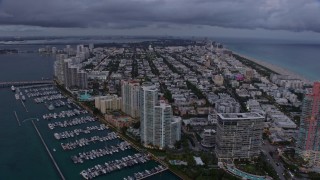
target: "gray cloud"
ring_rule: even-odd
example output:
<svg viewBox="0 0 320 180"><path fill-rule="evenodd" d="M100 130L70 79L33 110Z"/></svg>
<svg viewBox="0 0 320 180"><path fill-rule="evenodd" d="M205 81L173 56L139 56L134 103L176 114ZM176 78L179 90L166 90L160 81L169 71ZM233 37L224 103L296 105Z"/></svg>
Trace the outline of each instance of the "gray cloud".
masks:
<svg viewBox="0 0 320 180"><path fill-rule="evenodd" d="M233 28L254 29L258 28L275 30L308 31L320 32L320 2L315 0L212 0L0 0L0 25L22 25L46 27L77 27L84 28L89 27L98 28L121 29L153 26L166 27L170 27L170 24L180 24L203 25Z"/></svg>

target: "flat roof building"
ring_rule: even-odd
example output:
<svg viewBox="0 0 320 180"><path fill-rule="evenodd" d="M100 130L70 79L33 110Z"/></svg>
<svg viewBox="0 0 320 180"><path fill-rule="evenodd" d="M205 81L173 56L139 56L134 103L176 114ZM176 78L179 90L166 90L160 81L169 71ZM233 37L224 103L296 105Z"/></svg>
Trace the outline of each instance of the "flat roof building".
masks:
<svg viewBox="0 0 320 180"><path fill-rule="evenodd" d="M122 98L117 96L118 95L106 95L108 96L103 96L95 97L95 107L101 111L101 113L106 114L107 112L107 110L120 110L121 108L121 104Z"/></svg>
<svg viewBox="0 0 320 180"><path fill-rule="evenodd" d="M218 119L216 135L216 147L215 151L219 161L227 160L242 159L249 159L253 158L258 157L260 152L261 146L261 142L264 125L264 117L256 113L217 113Z"/></svg>

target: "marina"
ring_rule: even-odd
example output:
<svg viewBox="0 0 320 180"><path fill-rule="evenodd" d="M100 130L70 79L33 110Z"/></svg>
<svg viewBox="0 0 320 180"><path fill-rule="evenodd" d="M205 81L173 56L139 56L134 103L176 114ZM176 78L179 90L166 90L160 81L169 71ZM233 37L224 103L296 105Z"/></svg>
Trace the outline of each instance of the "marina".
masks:
<svg viewBox="0 0 320 180"><path fill-rule="evenodd" d="M27 94L26 98L31 100L19 101L25 102L30 106L36 106L42 109L43 114L40 116L39 121L32 121L35 130L46 149L47 153L56 169L62 179L67 179L63 170L59 165L63 165L67 162L71 162L70 167L79 164L82 165L75 169L79 169L79 176L85 179L97 179L105 177L112 177L114 173L119 179L142 179L146 177L152 176L167 170L167 169L153 160L148 154L140 153L131 146L129 142L122 140L118 134L110 130L108 126L97 121L97 119L69 99L65 97L52 85L36 87L29 86L27 87L20 87L15 89L15 95L18 91L19 99L23 93ZM55 153L66 153L66 155L62 155L55 157ZM17 113L14 112L18 123L20 123ZM122 172L124 171L128 172L119 174L116 172ZM69 177L76 177L74 174ZM41 132L43 130L44 137ZM53 105L53 108L48 107ZM61 157L67 157L62 159Z"/></svg>
<svg viewBox="0 0 320 180"><path fill-rule="evenodd" d="M104 165L102 165L98 164L91 168L89 168L86 170L81 171L81 173L80 173L83 177L85 179L92 179L95 177L100 176L105 174L110 173L114 171L120 170L124 168L133 166L137 164L144 163L150 160L148 156L143 154L138 153L131 156L122 157L122 159L119 159L108 162L105 162Z"/></svg>
<svg viewBox="0 0 320 180"><path fill-rule="evenodd" d="M48 126L51 130L57 127L64 128L71 126L81 125L82 124L87 124L85 123L96 121L96 119L90 116L84 116L86 117L75 118L68 121L69 120L62 121L62 122L60 121L52 123L48 123ZM53 115L49 115L55 117L54 114Z"/></svg>
<svg viewBox="0 0 320 180"><path fill-rule="evenodd" d="M53 64L54 58L50 56L39 56L37 53L19 54L2 55L3 59L1 66L0 76L2 82L8 82L0 88L1 101L4 105L0 110L2 127L0 127L1 133L5 136L1 136L0 160L1 172L1 179L40 179L53 180L62 179L59 173L53 163L48 153L30 119L34 119L34 123L38 129L50 152L60 169L66 179L83 179L79 172L100 164L138 153L135 148L131 148L111 154L90 160L84 160L84 162L75 164L71 157L82 153L100 149L115 147L124 141L119 138L109 141L102 142L98 141L90 145L74 149L70 151L64 151L60 144L69 142L84 138L89 138L92 136L104 136L111 132L111 128L105 129L101 131L95 129L89 133L81 133L77 136L72 137L65 139L56 139L54 134L77 129L86 129L86 127L98 126L99 128L101 123L93 116L89 114L76 115L72 117L58 117L47 120L43 119L43 115L52 114L75 109L80 110L78 105L66 97L59 99L67 104L63 106L56 107L55 100L50 101L46 100L41 103L36 103L33 99L37 97L28 97L27 94L42 88L51 88L45 91L59 90L53 85L52 81L44 82L40 77L52 77L53 71ZM94 178L98 180L107 179L121 180L136 173L151 169L160 165L155 160L149 160L148 162L117 170L102 176L98 176ZM152 179L157 180L163 179L170 180L180 179L168 170L152 176ZM26 100L24 102L29 111L26 112L20 100L15 100L15 94L18 87L24 95ZM23 45L18 48L27 48L37 52L39 46L29 45L25 46ZM75 124L69 122L75 119L86 119L85 122ZM45 103L52 104L56 108L49 110ZM22 127L18 126L18 121L14 112L15 110ZM48 124L54 124L51 130ZM44 84L37 84L39 79ZM15 90L10 89L13 84ZM20 67L15 65L20 63Z"/></svg>
<svg viewBox="0 0 320 180"><path fill-rule="evenodd" d="M80 135L82 133L88 134L95 130L100 131L107 129L109 128L103 124L99 125L101 126L89 126L83 129L75 129L71 131L66 131L58 133L54 133L55 138L59 140L60 139L65 139L76 136Z"/></svg>
<svg viewBox="0 0 320 180"><path fill-rule="evenodd" d="M82 163L86 160L91 160L100 157L108 155L113 155L111 154L119 152L119 150L123 151L129 149L131 149L131 147L128 142L124 141L126 142L122 142L118 144L117 145L117 146L106 147L103 149L96 149L86 152L81 152L77 155L73 156L71 156L71 158L75 164L78 163Z"/></svg>
<svg viewBox="0 0 320 180"><path fill-rule="evenodd" d="M78 147L81 147L90 145L92 143L96 143L98 141L102 142L107 141L109 141L118 138L118 137L113 131L106 136L101 137L99 136L94 136L90 138L82 138L73 142L65 143L67 144L61 143L62 150L72 150Z"/></svg>
<svg viewBox="0 0 320 180"><path fill-rule="evenodd" d="M15 88L14 86L11 86L11 89L14 93L15 91L15 98L16 100L20 100L20 101L26 112L28 112L28 110L24 102L25 100L26 102L26 99L23 93L24 92L21 92L19 88Z"/></svg>
<svg viewBox="0 0 320 180"><path fill-rule="evenodd" d="M77 115L86 114L89 112L85 110L80 110L75 109L71 110L62 111L59 113L51 113L45 114L41 117L43 117L43 119L47 120L61 118L72 117Z"/></svg>

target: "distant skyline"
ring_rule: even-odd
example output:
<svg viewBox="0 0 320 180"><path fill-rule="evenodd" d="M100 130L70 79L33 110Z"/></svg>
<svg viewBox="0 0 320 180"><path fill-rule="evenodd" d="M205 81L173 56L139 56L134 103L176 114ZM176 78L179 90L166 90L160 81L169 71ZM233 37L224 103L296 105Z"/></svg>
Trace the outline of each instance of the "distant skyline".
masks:
<svg viewBox="0 0 320 180"><path fill-rule="evenodd" d="M304 40L311 40L320 41L320 1L316 0L244 0L240 1L236 0L110 0L106 1L96 0L57 0L53 1L47 0L0 0L0 35L3 36L59 36L102 35L150 35L193 36L261 38Z"/></svg>

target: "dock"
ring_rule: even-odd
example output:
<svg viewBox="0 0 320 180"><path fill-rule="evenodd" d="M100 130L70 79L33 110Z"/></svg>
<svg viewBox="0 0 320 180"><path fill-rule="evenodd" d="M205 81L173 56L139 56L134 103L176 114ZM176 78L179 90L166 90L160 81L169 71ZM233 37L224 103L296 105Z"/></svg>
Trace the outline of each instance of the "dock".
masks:
<svg viewBox="0 0 320 180"><path fill-rule="evenodd" d="M53 163L56 168L56 169L58 172L62 180L65 180L65 178L60 169L54 158L51 153L40 133L33 120L32 119L32 123L34 127L37 132L37 133L46 149Z"/></svg>
<svg viewBox="0 0 320 180"><path fill-rule="evenodd" d="M0 88L5 88L13 86L17 87L18 86L34 85L50 84L53 84L53 81L51 80L42 80L38 81L23 81L7 82L0 82Z"/></svg>
<svg viewBox="0 0 320 180"><path fill-rule="evenodd" d="M136 178L136 180L140 180L145 179L154 175L162 172L168 170L168 168L165 168L157 172L149 174L141 178Z"/></svg>
<svg viewBox="0 0 320 180"><path fill-rule="evenodd" d="M17 114L15 110L14 113L19 126L21 126L21 124Z"/></svg>
<svg viewBox="0 0 320 180"><path fill-rule="evenodd" d="M27 113L28 111L28 110L25 105L25 104L22 99L20 99L22 104L26 111Z"/></svg>

